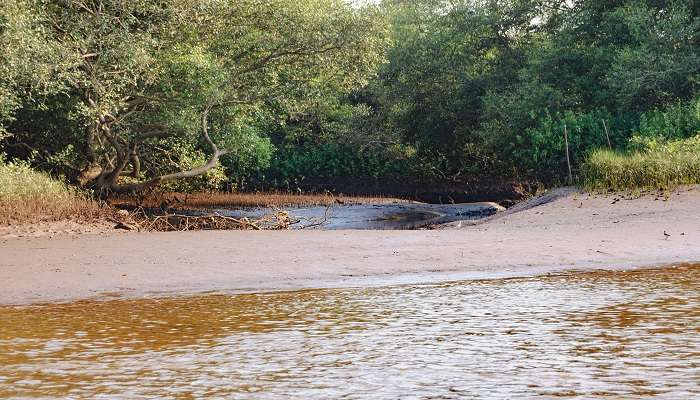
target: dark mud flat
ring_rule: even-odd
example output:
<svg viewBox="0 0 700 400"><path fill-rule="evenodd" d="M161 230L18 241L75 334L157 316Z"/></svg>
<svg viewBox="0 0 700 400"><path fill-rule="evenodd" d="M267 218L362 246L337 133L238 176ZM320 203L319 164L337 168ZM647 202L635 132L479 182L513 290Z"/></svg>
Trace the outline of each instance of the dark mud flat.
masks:
<svg viewBox="0 0 700 400"><path fill-rule="evenodd" d="M497 204L488 202L480 203L450 204L445 205L418 203L404 203L357 205L336 205L329 208L323 206L292 208L285 208L292 218L300 220L292 228L300 228L330 230L355 229L374 230L399 230L418 229L452 222L479 219L493 215L504 209ZM216 209L216 213L237 218L258 218L277 211L271 208L259 208L244 210Z"/></svg>

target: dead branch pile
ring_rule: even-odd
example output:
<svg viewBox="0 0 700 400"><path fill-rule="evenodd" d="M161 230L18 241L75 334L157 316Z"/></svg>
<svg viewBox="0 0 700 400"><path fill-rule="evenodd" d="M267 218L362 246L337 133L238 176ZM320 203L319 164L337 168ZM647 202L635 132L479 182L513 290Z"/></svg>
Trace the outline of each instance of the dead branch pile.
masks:
<svg viewBox="0 0 700 400"><path fill-rule="evenodd" d="M184 231L207 230L286 230L292 227L299 229L306 229L321 226L329 221L332 206L328 205L322 218L301 218L293 217L286 211L280 209L259 218L237 218L216 213L204 214L189 214L184 211L166 210L168 211L147 209L140 207L130 212L125 210L119 210L111 220L116 223L115 229L119 229L143 231Z"/></svg>
<svg viewBox="0 0 700 400"><path fill-rule="evenodd" d="M145 231L182 231L205 230L280 230L289 229L292 224L299 222L292 220L287 212L281 211L257 219L243 218L237 218L221 215L216 213L204 215L191 215L171 213L166 213L159 215L150 215L142 211L132 213L135 229Z"/></svg>

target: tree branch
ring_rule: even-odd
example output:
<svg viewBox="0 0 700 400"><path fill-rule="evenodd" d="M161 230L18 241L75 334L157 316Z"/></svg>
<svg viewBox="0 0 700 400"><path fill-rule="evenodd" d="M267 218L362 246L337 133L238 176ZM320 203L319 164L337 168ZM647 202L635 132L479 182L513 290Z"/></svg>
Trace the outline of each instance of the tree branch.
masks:
<svg viewBox="0 0 700 400"><path fill-rule="evenodd" d="M109 186L111 191L121 193L139 192L150 188L164 182L175 180L200 176L217 166L221 157L228 153L228 150L218 148L218 147L210 137L208 127L208 119L209 113L214 106L210 104L205 109L202 114L201 123L202 136L205 141L211 148L213 153L205 164L195 168L185 171L162 175L143 182L125 185L116 185L115 182L110 182ZM136 154L134 146L131 151L132 159ZM120 168L118 173L122 172L125 165ZM134 171L137 169L134 163Z"/></svg>

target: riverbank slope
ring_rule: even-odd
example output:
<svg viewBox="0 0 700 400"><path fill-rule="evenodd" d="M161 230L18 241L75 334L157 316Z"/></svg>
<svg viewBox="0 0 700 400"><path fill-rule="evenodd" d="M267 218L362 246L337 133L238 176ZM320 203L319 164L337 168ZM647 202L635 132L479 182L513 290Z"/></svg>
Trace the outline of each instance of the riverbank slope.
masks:
<svg viewBox="0 0 700 400"><path fill-rule="evenodd" d="M210 291L242 291L253 292L310 288L427 282L443 280L482 279L534 275L576 269L617 269L700 261L700 187L687 187L671 193L646 195L632 200L615 195L589 195L570 190L544 204L505 213L475 225L445 230L397 231L213 231L162 233L136 233L3 239L0 243L0 304L21 304L82 299L110 295L130 296L187 294Z"/></svg>

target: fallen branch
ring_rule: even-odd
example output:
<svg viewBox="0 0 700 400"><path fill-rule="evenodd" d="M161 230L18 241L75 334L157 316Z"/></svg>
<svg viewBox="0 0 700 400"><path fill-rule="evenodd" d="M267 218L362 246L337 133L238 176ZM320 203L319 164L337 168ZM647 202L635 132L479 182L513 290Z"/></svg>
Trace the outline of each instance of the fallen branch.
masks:
<svg viewBox="0 0 700 400"><path fill-rule="evenodd" d="M205 230L283 230L300 221L293 221L285 211L279 211L275 214L264 216L258 219L238 218L222 215L217 213L204 215L191 215L172 213L166 213L158 215L150 214L140 207L132 213L129 222L121 225L133 226L135 230L154 231L182 231Z"/></svg>
<svg viewBox="0 0 700 400"><path fill-rule="evenodd" d="M327 205L325 210L324 212L324 216L319 220L313 219L315 218L307 219L305 219L311 223L302 226L298 229L306 229L321 226L327 223L330 218L331 214L331 208L333 203Z"/></svg>

